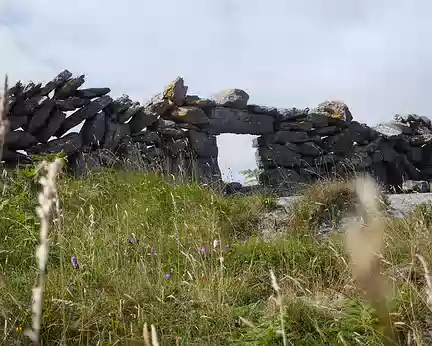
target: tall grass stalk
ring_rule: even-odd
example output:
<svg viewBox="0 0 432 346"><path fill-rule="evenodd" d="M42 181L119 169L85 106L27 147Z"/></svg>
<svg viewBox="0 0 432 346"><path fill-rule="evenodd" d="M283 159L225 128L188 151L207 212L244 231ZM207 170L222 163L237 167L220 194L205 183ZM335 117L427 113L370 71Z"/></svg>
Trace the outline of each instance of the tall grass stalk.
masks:
<svg viewBox="0 0 432 346"><path fill-rule="evenodd" d="M47 172L46 176L42 176L39 181L42 186L42 190L38 197L39 205L36 210L37 214L40 219L40 244L36 252L36 257L38 262L39 280L39 285L32 290L33 303L32 306L32 329L27 329L25 332L35 345L39 345L41 325L42 321L44 293L45 285L45 273L48 260L49 244L48 234L50 225L52 220L53 209L56 205L58 199L56 185L56 178L61 168L62 163L61 159L57 159L51 163L42 162L42 166Z"/></svg>

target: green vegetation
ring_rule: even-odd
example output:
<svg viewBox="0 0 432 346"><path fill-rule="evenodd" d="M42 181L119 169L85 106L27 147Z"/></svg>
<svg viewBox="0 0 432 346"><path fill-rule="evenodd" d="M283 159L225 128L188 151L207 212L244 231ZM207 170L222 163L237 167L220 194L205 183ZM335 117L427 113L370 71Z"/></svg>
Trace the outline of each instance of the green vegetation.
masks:
<svg viewBox="0 0 432 346"><path fill-rule="evenodd" d="M178 185L173 181L151 174L106 170L90 174L85 179L75 180L62 176L58 186L61 212L50 231L51 240L41 336L45 345L65 344L70 345L142 345L144 324L155 324L160 345L283 345L283 333L289 345L379 345L386 344L376 312L367 303L352 274L342 235L337 233L325 240L318 239L313 231L318 226L318 220L340 218L340 211L355 205L353 189L344 183L317 185L304 192L307 198L296 204L283 236L270 242L262 240L258 231L262 215L275 206L266 196L224 196L197 185ZM23 345L29 342L21 330L31 325L31 290L37 279L35 251L39 241L39 223L35 211L39 186L35 180L37 172L30 170L7 173L2 179L0 209L0 325L5 327L0 343L7 345ZM430 344L432 312L428 302L423 268L414 255L421 254L428 263L432 263L431 207L422 206L406 219L397 221L386 217L385 246L382 252L381 271L388 280L392 326L395 331L395 342L402 344ZM282 297L281 307L271 298L275 293L269 271L274 270ZM75 265L70 261L74 255L77 261ZM285 332L281 327L281 312Z"/></svg>

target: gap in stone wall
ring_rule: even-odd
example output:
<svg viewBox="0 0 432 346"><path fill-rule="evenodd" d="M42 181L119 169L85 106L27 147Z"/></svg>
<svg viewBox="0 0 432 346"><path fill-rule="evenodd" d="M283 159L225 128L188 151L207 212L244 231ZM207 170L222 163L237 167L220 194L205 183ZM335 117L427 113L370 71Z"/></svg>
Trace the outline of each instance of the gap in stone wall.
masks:
<svg viewBox="0 0 432 346"><path fill-rule="evenodd" d="M258 136L250 135L226 134L217 135L218 157L219 167L221 171L223 180L227 182L237 182L244 183L244 177L239 171L250 169L255 169L257 168L255 156L256 149L252 145L252 140Z"/></svg>

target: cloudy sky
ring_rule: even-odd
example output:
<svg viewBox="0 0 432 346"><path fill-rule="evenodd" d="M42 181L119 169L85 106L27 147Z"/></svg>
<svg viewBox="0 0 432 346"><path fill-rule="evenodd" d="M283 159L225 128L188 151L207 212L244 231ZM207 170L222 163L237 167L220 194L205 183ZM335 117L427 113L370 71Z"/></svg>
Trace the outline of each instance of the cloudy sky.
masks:
<svg viewBox="0 0 432 346"><path fill-rule="evenodd" d="M427 116L432 109L429 99L432 82L432 23L428 24L432 7L430 0L324 0L122 0L55 0L0 0L0 76L7 72L11 81L21 80L47 81L66 68L75 74L87 74L87 87L111 87L114 98L126 92L134 99L144 102L177 76L182 76L189 87L189 93L208 97L225 88L242 88L249 93L251 103L283 107L313 107L325 99L340 99L348 104L356 120L372 125L392 118L395 113L415 112ZM223 172L238 180L238 171L256 166L250 136L223 135L219 138L220 164Z"/></svg>

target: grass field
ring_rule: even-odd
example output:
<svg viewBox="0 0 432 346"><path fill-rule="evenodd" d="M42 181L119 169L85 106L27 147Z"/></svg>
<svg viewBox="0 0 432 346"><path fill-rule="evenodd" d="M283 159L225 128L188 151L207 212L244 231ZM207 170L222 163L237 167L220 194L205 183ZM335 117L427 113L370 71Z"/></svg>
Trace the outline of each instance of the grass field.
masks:
<svg viewBox="0 0 432 346"><path fill-rule="evenodd" d="M265 242L260 236L260 225L263 215L275 207L270 196L225 196L194 184L179 184L152 174L105 170L76 181L62 176L58 183L60 213L49 230L50 244L41 336L44 345L144 345L145 326L154 325L160 345L427 345L431 342L432 320L431 295L420 259L432 264L432 209L425 204L404 220L393 220L384 212L371 222L376 232L347 246L343 232L336 232L326 239L318 238L315 233L322 218L338 219L342 209L352 210L356 197L350 183L328 182L313 186L305 192L305 198L294 207L282 236ZM40 186L36 183L33 170L8 172L1 180L0 221L0 325L5 328L0 340L3 345L26 345L29 341L23 330L31 325L31 296L38 277L35 253L39 240L40 222L35 211ZM366 254L374 249L374 233L385 235L378 255L355 264L355 254Z"/></svg>

